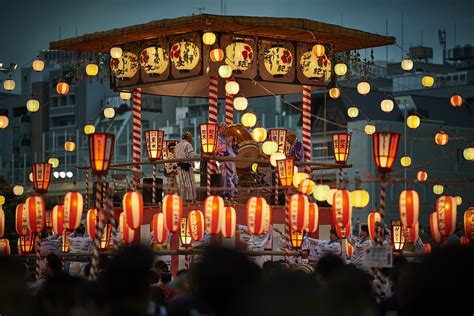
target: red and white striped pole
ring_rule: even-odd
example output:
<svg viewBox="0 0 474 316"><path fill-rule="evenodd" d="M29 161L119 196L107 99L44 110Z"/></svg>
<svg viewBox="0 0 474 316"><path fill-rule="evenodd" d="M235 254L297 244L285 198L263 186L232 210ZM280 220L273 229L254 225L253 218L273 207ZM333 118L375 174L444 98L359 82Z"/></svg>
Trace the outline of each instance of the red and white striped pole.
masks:
<svg viewBox="0 0 474 316"><path fill-rule="evenodd" d="M289 216L289 204L290 202L289 189L285 190L285 263L289 265L289 260L290 256L289 251L290 253L290 242L291 234Z"/></svg>
<svg viewBox="0 0 474 316"><path fill-rule="evenodd" d="M153 164L152 171L152 204L154 205L156 202L156 166L157 165Z"/></svg>
<svg viewBox="0 0 474 316"><path fill-rule="evenodd" d="M85 201L85 209L88 210L89 208L89 171L90 170L86 169L85 174L85 196L86 194Z"/></svg>
<svg viewBox="0 0 474 316"><path fill-rule="evenodd" d="M381 178L380 193L380 212L382 215L382 219L385 215L386 197L386 189L387 183L385 173L383 173Z"/></svg>
<svg viewBox="0 0 474 316"><path fill-rule="evenodd" d="M133 89L133 105L132 109L133 121L132 151L132 157L134 163L139 163L141 160L141 125L142 127L141 118L141 110L142 96L142 92L141 88ZM137 189L140 183L140 179L134 176L134 188ZM134 165L132 169L136 172L139 172L141 169L140 165Z"/></svg>
<svg viewBox="0 0 474 316"><path fill-rule="evenodd" d="M311 139L311 87L303 85L302 116L302 141L304 153L304 160L307 162L311 161L312 140ZM304 170L308 173L312 172L311 171L310 166L306 166Z"/></svg>
<svg viewBox="0 0 474 316"><path fill-rule="evenodd" d="M41 257L41 232L39 232L36 238L35 257L36 257L35 264L35 274L36 280L39 280L41 277L41 271L40 267Z"/></svg>
<svg viewBox="0 0 474 316"><path fill-rule="evenodd" d="M229 125L233 124L233 95L229 94L226 92L225 111L225 122L228 126ZM229 82L233 81L232 79L228 79L227 78L226 83Z"/></svg>
<svg viewBox="0 0 474 316"><path fill-rule="evenodd" d="M211 123L217 124L218 104L218 76L210 76L209 81L209 99L208 122ZM210 196L211 194L211 174L215 174L217 171L217 166L216 161L210 159L207 163L207 195Z"/></svg>
<svg viewBox="0 0 474 316"><path fill-rule="evenodd" d="M112 247L110 247L114 250L118 250L118 246L119 246L117 238L117 228L113 206L113 188L109 186L108 195L108 209L109 221L111 225L111 233Z"/></svg>
<svg viewBox="0 0 474 316"><path fill-rule="evenodd" d="M95 237L93 241L93 251L91 261L91 265L89 279L95 281L98 267L99 250L100 246L99 229L100 231L99 224L99 211L102 205L102 177L99 175L96 185L95 206L96 210L95 223Z"/></svg>

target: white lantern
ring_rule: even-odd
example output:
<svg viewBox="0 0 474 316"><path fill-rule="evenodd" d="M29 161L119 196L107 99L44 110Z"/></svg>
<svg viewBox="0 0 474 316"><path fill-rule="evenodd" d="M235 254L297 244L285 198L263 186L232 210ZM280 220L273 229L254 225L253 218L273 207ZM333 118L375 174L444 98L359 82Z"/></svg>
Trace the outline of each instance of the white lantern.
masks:
<svg viewBox="0 0 474 316"><path fill-rule="evenodd" d="M367 81L361 81L357 86L357 90L359 94L363 95L367 95L370 91L371 88L370 85Z"/></svg>
<svg viewBox="0 0 474 316"><path fill-rule="evenodd" d="M250 66L253 60L254 54L252 47L248 44L244 42L235 42L226 46L225 51L225 63L230 66L232 70L243 71L247 70Z"/></svg>
<svg viewBox="0 0 474 316"><path fill-rule="evenodd" d="M239 91L239 84L235 81L228 81L225 86L225 90L227 94L232 95L234 95L238 93Z"/></svg>
<svg viewBox="0 0 474 316"><path fill-rule="evenodd" d="M206 45L213 45L216 41L216 37L215 33L211 32L205 32L202 37L203 43Z"/></svg>
<svg viewBox="0 0 474 316"><path fill-rule="evenodd" d="M169 65L169 58L168 54L166 50L159 46L151 46L142 50L140 54L140 63L141 67L147 75L154 76L159 76L165 72Z"/></svg>
<svg viewBox="0 0 474 316"><path fill-rule="evenodd" d="M29 99L26 103L27 110L30 112L37 112L39 110L40 106L40 102L36 99Z"/></svg>
<svg viewBox="0 0 474 316"><path fill-rule="evenodd" d="M358 108L353 106L354 107L349 107L347 110L347 112L348 116L352 118L356 118L359 114L359 112Z"/></svg>
<svg viewBox="0 0 474 316"><path fill-rule="evenodd" d="M3 85L5 90L8 91L13 91L15 89L15 85L16 85L14 80L12 79L5 79Z"/></svg>
<svg viewBox="0 0 474 316"><path fill-rule="evenodd" d="M13 187L13 191L14 195L19 196L23 195L24 191L24 187L21 185L16 185Z"/></svg>
<svg viewBox="0 0 474 316"><path fill-rule="evenodd" d="M327 185L321 184L317 184L313 192L313 196L316 200L321 202L326 201L330 190L330 187Z"/></svg>
<svg viewBox="0 0 474 316"><path fill-rule="evenodd" d="M9 123L9 121L8 117L4 115L0 115L0 129L4 129L8 127Z"/></svg>
<svg viewBox="0 0 474 316"><path fill-rule="evenodd" d="M375 125L370 123L369 123L365 125L364 130L367 135L371 135L375 133L376 129Z"/></svg>
<svg viewBox="0 0 474 316"><path fill-rule="evenodd" d="M340 76L344 76L347 72L347 68L346 64L342 63L339 63L334 66L334 70L336 74L336 75Z"/></svg>
<svg viewBox="0 0 474 316"><path fill-rule="evenodd" d="M248 128L254 127L257 121L257 118L255 114L251 112L248 112L243 115L242 114L241 121L242 125Z"/></svg>
<svg viewBox="0 0 474 316"><path fill-rule="evenodd" d="M107 107L105 107L103 111L104 117L109 118L107 119L111 119L114 118L115 114L115 109L113 107L109 106Z"/></svg>
<svg viewBox="0 0 474 316"><path fill-rule="evenodd" d="M286 155L282 153L276 152L270 155L270 162L273 167L276 167L276 162L277 160L281 160L286 159Z"/></svg>
<svg viewBox="0 0 474 316"><path fill-rule="evenodd" d="M248 104L248 100L244 97L238 97L234 99L234 106L235 110L239 111L243 111L247 108Z"/></svg>
<svg viewBox="0 0 474 316"><path fill-rule="evenodd" d="M394 107L394 102L390 99L385 99L381 101L380 106L381 110L388 113L392 111Z"/></svg>
<svg viewBox="0 0 474 316"><path fill-rule="evenodd" d="M124 100L128 100L130 99L132 94L129 92L122 91L119 95L120 95L120 99Z"/></svg>
<svg viewBox="0 0 474 316"><path fill-rule="evenodd" d="M267 137L267 131L262 127L258 127L254 129L253 128L251 135L254 141L258 142L259 143L264 141Z"/></svg>
<svg viewBox="0 0 474 316"><path fill-rule="evenodd" d="M278 145L276 142L272 141L265 141L262 145L262 150L265 155L269 156L274 153L278 150Z"/></svg>
<svg viewBox="0 0 474 316"><path fill-rule="evenodd" d="M116 58L117 59L122 57L123 52L121 48L119 47L112 47L110 50L110 54L112 58Z"/></svg>
<svg viewBox="0 0 474 316"><path fill-rule="evenodd" d="M218 73L221 78L230 78L232 75L232 68L228 65L220 65L218 69Z"/></svg>
<svg viewBox="0 0 474 316"><path fill-rule="evenodd" d="M414 65L412 60L407 58L407 59L402 60L401 63L401 68L406 71L408 71L412 70L413 66Z"/></svg>
<svg viewBox="0 0 474 316"><path fill-rule="evenodd" d="M44 61L39 58L36 58L32 63L32 67L34 71L39 72L43 71L45 66L45 65Z"/></svg>

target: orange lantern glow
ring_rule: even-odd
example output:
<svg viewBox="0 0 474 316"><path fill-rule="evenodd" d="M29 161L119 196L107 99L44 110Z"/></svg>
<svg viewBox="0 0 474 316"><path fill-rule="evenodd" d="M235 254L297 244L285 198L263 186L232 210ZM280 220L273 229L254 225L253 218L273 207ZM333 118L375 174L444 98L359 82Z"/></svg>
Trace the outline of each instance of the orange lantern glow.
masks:
<svg viewBox="0 0 474 316"><path fill-rule="evenodd" d="M186 217L182 217L180 221L180 233L179 238L180 236L181 245L185 247L185 248L190 246L191 245L193 240L192 239L189 225L187 224L188 220Z"/></svg>
<svg viewBox="0 0 474 316"><path fill-rule="evenodd" d="M162 155L163 146L164 132L163 130L147 130L145 132L146 150L149 160L152 162L160 159Z"/></svg>
<svg viewBox="0 0 474 316"><path fill-rule="evenodd" d="M77 192L68 192L64 198L64 228L71 230L76 229L80 224L83 212L83 197L81 193Z"/></svg>
<svg viewBox="0 0 474 316"><path fill-rule="evenodd" d="M197 241L201 240L204 236L204 214L199 210L194 210L190 212L189 213L187 217L187 223L190 234L191 232L191 237L193 241Z"/></svg>
<svg viewBox="0 0 474 316"><path fill-rule="evenodd" d="M418 222L415 226L411 227L403 226L402 228L404 236L406 242L411 243L415 243L417 240L419 236L419 226Z"/></svg>
<svg viewBox="0 0 474 316"><path fill-rule="evenodd" d="M469 209L465 211L464 216L464 232L466 237L472 240L473 238L474 240L474 207L470 207Z"/></svg>
<svg viewBox="0 0 474 316"><path fill-rule="evenodd" d="M7 256L11 254L10 244L8 239L0 239L0 255Z"/></svg>
<svg viewBox="0 0 474 316"><path fill-rule="evenodd" d="M65 95L69 93L70 87L66 82L59 82L56 87L56 90L59 95Z"/></svg>
<svg viewBox="0 0 474 316"><path fill-rule="evenodd" d="M294 159L292 158L287 158L285 159L278 160L276 161L277 165L277 171L278 179L280 180L280 184L284 187L289 187L291 186L293 181L294 165Z"/></svg>
<svg viewBox="0 0 474 316"><path fill-rule="evenodd" d="M86 217L86 229L87 235L93 239L95 238L96 234L96 224L99 224L99 226L103 227L107 220L107 215L103 210L97 211L97 209L93 208L88 210ZM97 217L98 215L98 219L96 219ZM98 223L95 222L98 221Z"/></svg>
<svg viewBox="0 0 474 316"><path fill-rule="evenodd" d="M342 227L346 227L351 220L352 214L352 206L350 196L350 192L347 190L337 190L333 196L332 213L333 223L335 226Z"/></svg>
<svg viewBox="0 0 474 316"><path fill-rule="evenodd" d="M119 233L122 240L124 244L129 244L135 242L138 236L139 231L131 228L128 224L127 220L127 216L124 211L120 214L119 221Z"/></svg>
<svg viewBox="0 0 474 316"><path fill-rule="evenodd" d="M291 234L290 238L291 240L291 245L292 249L297 250L301 249L304 239L304 232L302 231L291 230Z"/></svg>
<svg viewBox="0 0 474 316"><path fill-rule="evenodd" d="M128 226L132 229L139 229L143 222L143 199L142 194L137 191L130 191L124 194L122 204L123 210L126 216Z"/></svg>
<svg viewBox="0 0 474 316"><path fill-rule="evenodd" d="M345 244L346 250L345 248L346 253L346 257L350 257L349 258L352 256L354 248L353 247L351 243L347 242Z"/></svg>
<svg viewBox="0 0 474 316"><path fill-rule="evenodd" d="M435 136L435 141L437 145L443 146L447 144L449 139L449 138L448 134L444 131L440 130Z"/></svg>
<svg viewBox="0 0 474 316"><path fill-rule="evenodd" d="M3 237L5 230L5 214L2 208L0 206L0 238Z"/></svg>
<svg viewBox="0 0 474 316"><path fill-rule="evenodd" d="M206 155L212 155L215 153L217 146L217 137L218 125L213 123L207 123L205 124L200 124L200 138L202 153Z"/></svg>
<svg viewBox="0 0 474 316"><path fill-rule="evenodd" d="M162 244L166 243L168 239L168 231L165 225L164 217L163 213L158 213L153 216L152 222L152 226L154 239L157 243Z"/></svg>
<svg viewBox="0 0 474 316"><path fill-rule="evenodd" d="M165 227L171 232L176 232L180 226L180 221L182 216L183 204L182 198L176 194L167 194L163 199L163 203L162 208L164 216L165 222Z"/></svg>
<svg viewBox="0 0 474 316"><path fill-rule="evenodd" d="M437 212L432 212L430 215L429 219L431 235L433 240L439 244L443 242L444 241L444 237L441 233L439 229L438 219L438 215Z"/></svg>
<svg viewBox="0 0 474 316"><path fill-rule="evenodd" d="M30 232L35 233L40 232L44 229L45 223L45 204L42 196L36 195L32 195L26 199L25 204L27 219L27 225Z"/></svg>
<svg viewBox="0 0 474 316"><path fill-rule="evenodd" d="M297 231L301 232L308 226L309 212L309 201L307 196L302 194L293 194L290 198L288 206L288 218L290 225L291 229Z"/></svg>
<svg viewBox="0 0 474 316"><path fill-rule="evenodd" d="M329 95L332 99L336 99L340 97L341 93L339 88L335 87L334 87L329 90Z"/></svg>
<svg viewBox="0 0 474 316"><path fill-rule="evenodd" d="M62 235L62 234L64 230L64 206L60 204L54 206L51 212L52 214L52 219L53 223L52 228L54 234L58 235Z"/></svg>
<svg viewBox="0 0 474 316"><path fill-rule="evenodd" d="M456 226L457 205L456 200L451 196L445 195L439 197L436 202L436 211L438 218L438 224L439 230L442 235L447 236L455 232Z"/></svg>
<svg viewBox="0 0 474 316"><path fill-rule="evenodd" d="M470 240L465 236L461 236L459 240L461 246L469 246L470 242Z"/></svg>
<svg viewBox="0 0 474 316"><path fill-rule="evenodd" d="M310 179L303 179L305 180L301 181L298 187L299 191L304 194L309 195L313 193L315 189L316 185L314 181Z"/></svg>
<svg viewBox="0 0 474 316"><path fill-rule="evenodd" d="M399 197L399 207L400 219L403 226L412 227L418 224L419 212L419 196L417 192L411 189L402 191Z"/></svg>
<svg viewBox="0 0 474 316"><path fill-rule="evenodd" d="M107 174L108 169L113 157L114 149L115 135L113 134L99 133L89 134L89 158L91 167L94 174L99 175L103 175Z"/></svg>
<svg viewBox="0 0 474 316"><path fill-rule="evenodd" d="M62 235L62 240L61 251L64 253L68 253L69 251L69 238L70 232L66 230L65 229Z"/></svg>
<svg viewBox="0 0 474 316"><path fill-rule="evenodd" d="M432 248L431 244L427 243L423 244L423 253L428 254L432 252Z"/></svg>
<svg viewBox="0 0 474 316"><path fill-rule="evenodd" d="M382 221L382 217L381 213L377 211L374 211L369 213L367 221L368 223L369 236L371 240L375 240L375 239L377 235L377 227Z"/></svg>
<svg viewBox="0 0 474 316"><path fill-rule="evenodd" d="M252 197L247 200L246 209L246 221L248 229L251 234L264 234L265 218L265 213L267 210L267 201L262 197Z"/></svg>
<svg viewBox="0 0 474 316"><path fill-rule="evenodd" d="M398 252L402 250L405 242L405 239L403 234L402 225L400 221L391 220L391 229L392 247L394 251Z"/></svg>
<svg viewBox="0 0 474 316"><path fill-rule="evenodd" d="M75 142L71 139L68 139L65 143L64 147L67 152L72 152L76 150L76 146Z"/></svg>
<svg viewBox="0 0 474 316"><path fill-rule="evenodd" d="M212 234L218 234L221 230L222 219L224 207L224 201L222 197L218 196L210 196L205 199L204 204L205 229L207 233Z"/></svg>
<svg viewBox="0 0 474 316"><path fill-rule="evenodd" d="M307 225L305 229L308 233L313 233L317 231L318 227L319 213L318 206L315 202L311 202L309 203L308 216L308 221Z"/></svg>
<svg viewBox="0 0 474 316"><path fill-rule="evenodd" d="M346 239L351 233L352 228L351 223L350 221L345 227L341 227L337 225L335 227L337 236L342 239Z"/></svg>
<svg viewBox="0 0 474 316"><path fill-rule="evenodd" d="M372 135L373 139L373 150L375 162L377 167L379 171L384 172L388 172L391 170L397 154L398 147L400 136L401 135L397 133L383 132L377 132Z"/></svg>
<svg viewBox="0 0 474 316"><path fill-rule="evenodd" d="M463 98L459 95L454 95L450 98L450 102L453 107L459 107L461 106L463 102Z"/></svg>
<svg viewBox="0 0 474 316"><path fill-rule="evenodd" d="M421 183L426 181L428 177L428 173L426 171L422 170L420 170L417 174L417 178L418 182L420 182Z"/></svg>
<svg viewBox="0 0 474 316"><path fill-rule="evenodd" d="M349 156L351 137L351 135L347 133L340 133L336 134L333 134L332 138L333 140L333 152L336 163L345 164L347 161Z"/></svg>
<svg viewBox="0 0 474 316"><path fill-rule="evenodd" d="M26 255L30 254L34 251L36 238L36 235L32 233L28 233L28 234L20 236L18 239L18 250L20 255Z"/></svg>
<svg viewBox="0 0 474 316"><path fill-rule="evenodd" d="M19 203L16 208L15 213L15 228L18 235L21 236L25 235L29 232L28 230L27 219L27 215L24 203Z"/></svg>
<svg viewBox="0 0 474 316"><path fill-rule="evenodd" d="M52 165L48 163L33 163L32 168L33 179L33 183L35 190L38 194L47 193L51 178L51 173Z"/></svg>
<svg viewBox="0 0 474 316"><path fill-rule="evenodd" d="M231 238L235 235L236 223L236 212L235 208L228 206L230 207L225 207L223 213L223 221L221 227L222 235L226 238Z"/></svg>
<svg viewBox="0 0 474 316"><path fill-rule="evenodd" d="M111 235L112 225L110 224L105 224L105 226L103 228L102 234L99 245L99 250L107 250L109 246Z"/></svg>
<svg viewBox="0 0 474 316"><path fill-rule="evenodd" d="M216 49L212 49L209 54L210 54L210 59L214 62L218 62L222 61L224 57L224 53L222 49L218 48L214 48Z"/></svg>

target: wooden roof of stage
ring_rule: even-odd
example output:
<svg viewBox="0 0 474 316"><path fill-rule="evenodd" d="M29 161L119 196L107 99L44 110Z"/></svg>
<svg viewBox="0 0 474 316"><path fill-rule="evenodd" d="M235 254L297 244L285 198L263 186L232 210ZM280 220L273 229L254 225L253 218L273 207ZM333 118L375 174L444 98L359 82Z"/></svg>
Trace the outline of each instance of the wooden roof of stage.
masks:
<svg viewBox="0 0 474 316"><path fill-rule="evenodd" d="M302 42L314 43L319 42L332 44L336 52L395 44L395 37L374 34L344 27L305 19L293 18L260 17L240 16L225 16L205 14L200 15L158 20L136 25L83 35L50 43L50 48L59 50L87 52L98 52L106 50L113 46L133 42L141 42L167 36L173 36L196 31L201 31L209 29L214 32L231 33L243 35Z"/></svg>

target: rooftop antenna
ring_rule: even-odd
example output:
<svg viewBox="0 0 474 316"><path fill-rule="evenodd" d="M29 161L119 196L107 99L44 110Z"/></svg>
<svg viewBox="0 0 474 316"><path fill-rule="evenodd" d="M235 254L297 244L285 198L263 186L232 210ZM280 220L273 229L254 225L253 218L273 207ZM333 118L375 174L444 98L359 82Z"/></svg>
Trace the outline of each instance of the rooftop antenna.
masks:
<svg viewBox="0 0 474 316"><path fill-rule="evenodd" d="M441 30L441 28L438 32L439 42L442 47L443 51L443 64L447 63L446 62L446 31L445 29Z"/></svg>

